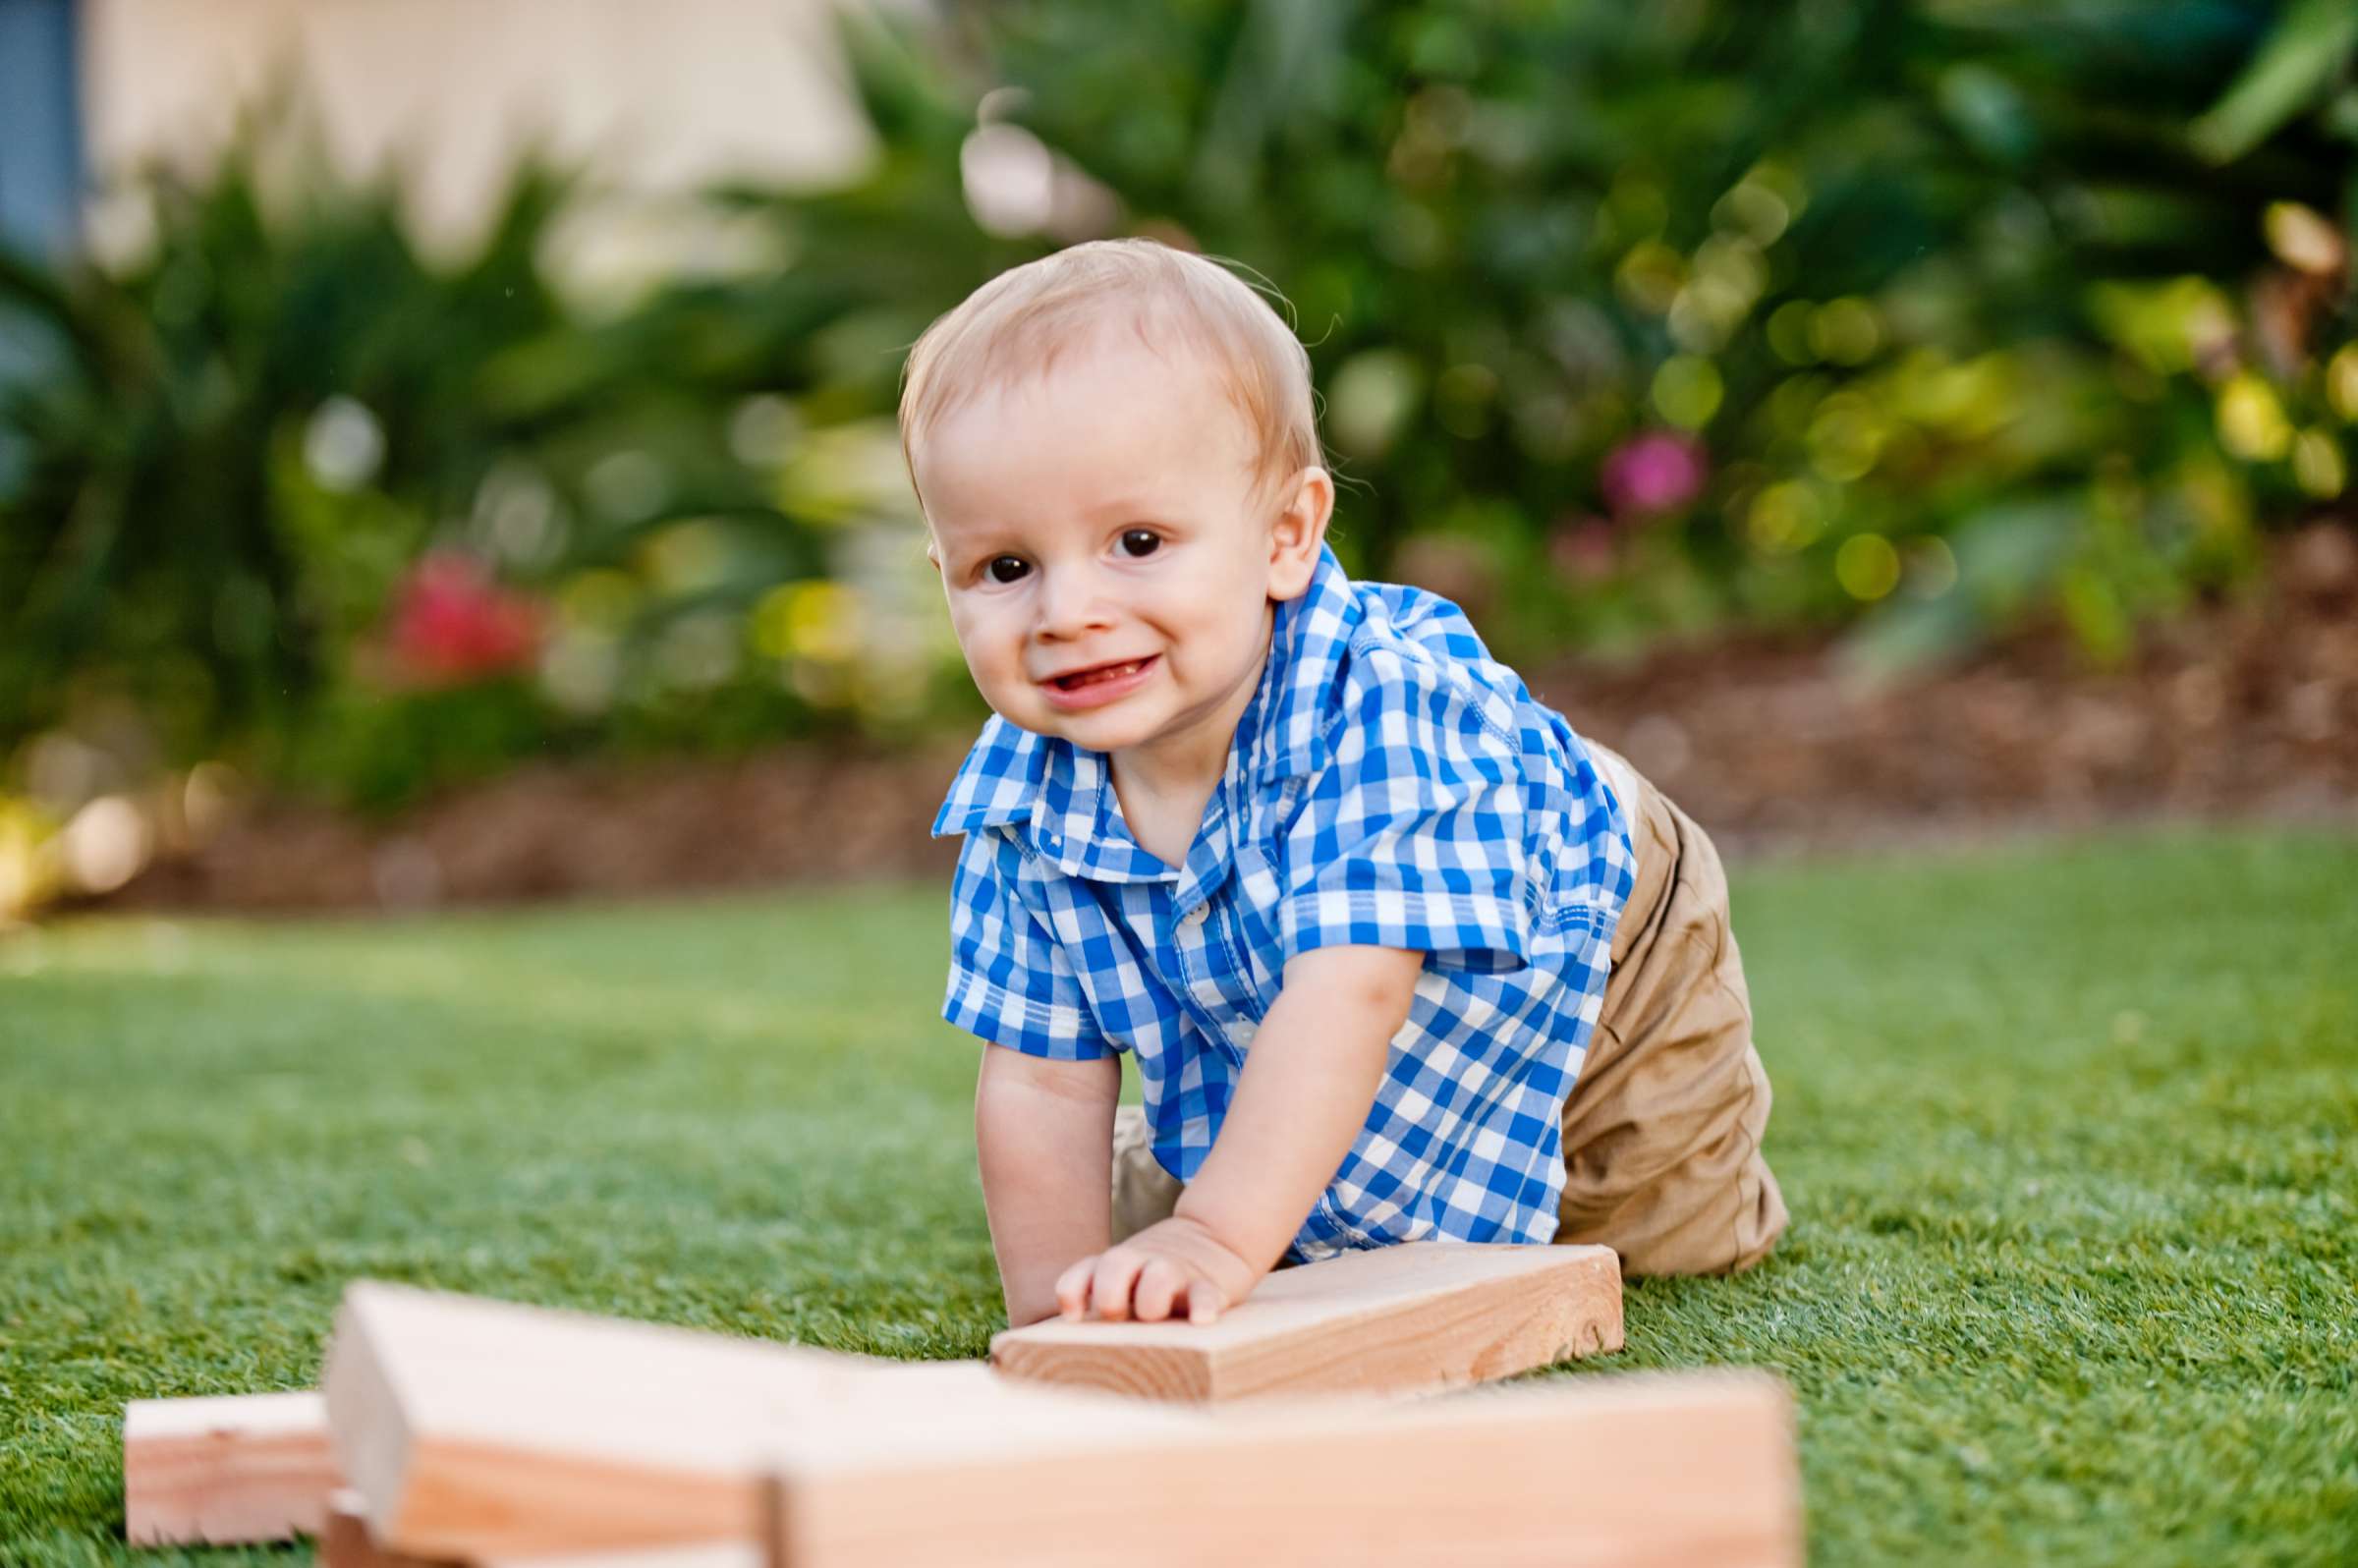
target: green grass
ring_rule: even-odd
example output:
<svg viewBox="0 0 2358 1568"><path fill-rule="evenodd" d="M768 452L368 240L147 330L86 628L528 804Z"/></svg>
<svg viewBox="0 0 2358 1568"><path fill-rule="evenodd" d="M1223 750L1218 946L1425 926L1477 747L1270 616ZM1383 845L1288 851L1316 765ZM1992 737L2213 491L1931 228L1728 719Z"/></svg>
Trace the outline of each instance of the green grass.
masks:
<svg viewBox="0 0 2358 1568"><path fill-rule="evenodd" d="M94 921L0 941L0 1563L296 1563L303 1550L135 1554L121 1543L120 1417L126 1399L311 1385L339 1288L362 1274L908 1358L982 1355L999 1306L974 1167L970 1111L976 1048L937 1022L942 890L389 923L293 925ZM1778 1098L1768 1147L1796 1215L1781 1251L1744 1278L1633 1284L1627 1353L1597 1369L1750 1364L1779 1371L1797 1391L1814 1562L2351 1562L2358 1538L2358 841L2310 836L2172 834L1939 857L1758 868L1739 877L1737 919Z"/></svg>

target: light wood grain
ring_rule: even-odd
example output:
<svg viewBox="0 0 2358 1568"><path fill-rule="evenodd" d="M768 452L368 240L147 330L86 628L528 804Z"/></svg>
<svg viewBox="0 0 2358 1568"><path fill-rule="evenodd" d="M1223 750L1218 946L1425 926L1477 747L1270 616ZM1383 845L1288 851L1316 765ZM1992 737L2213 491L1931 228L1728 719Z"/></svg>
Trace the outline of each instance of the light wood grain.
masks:
<svg viewBox="0 0 2358 1568"><path fill-rule="evenodd" d="M948 1563L1067 1568L1242 1561L1351 1565L1402 1563L1788 1565L1798 1560L1799 1517L1789 1405L1780 1385L1757 1374L1572 1378L1415 1402L1363 1394L1268 1399L1216 1409L1015 1381L977 1362L912 1366L363 1283L349 1291L327 1366L329 1421L375 1540L400 1553L513 1565L571 1554L649 1557L627 1568L743 1568L724 1548L765 1544L779 1568ZM702 1543L717 1548L677 1565L653 1554Z"/></svg>
<svg viewBox="0 0 2358 1568"><path fill-rule="evenodd" d="M475 1568L767 1568L768 1552L762 1544L750 1542L707 1542L666 1547L650 1547L552 1556L483 1559Z"/></svg>
<svg viewBox="0 0 2358 1568"><path fill-rule="evenodd" d="M384 1549L372 1537L366 1524L365 1499L353 1488L339 1487L329 1498L315 1557L320 1568L450 1568L449 1564Z"/></svg>
<svg viewBox="0 0 2358 1568"><path fill-rule="evenodd" d="M767 1551L758 1542L710 1542L677 1546L642 1547L611 1551L478 1560L469 1568L766 1568ZM358 1491L343 1487L330 1498L317 1558L320 1568L455 1568L450 1565L381 1549L367 1532L365 1500Z"/></svg>
<svg viewBox="0 0 2358 1568"><path fill-rule="evenodd" d="M1417 1243L1363 1251L1272 1274L1214 1323L1053 1320L1000 1333L991 1342L992 1365L1011 1377L1171 1400L1210 1402L1280 1393L1344 1392L1419 1393L1507 1376L1575 1357L1618 1351L1624 1343L1618 1258L1605 1247Z"/></svg>
<svg viewBox="0 0 2358 1568"><path fill-rule="evenodd" d="M1075 1420L1071 1396L1004 1384L981 1363L914 1365L362 1282L347 1290L328 1356L325 1392L337 1452L378 1542L409 1554L477 1560L758 1539L759 1478L780 1434L885 1423L919 1449L945 1410L969 1412L968 1426L1048 1429ZM1096 1405L1120 1418L1129 1403L1096 1395Z"/></svg>
<svg viewBox="0 0 2358 1568"><path fill-rule="evenodd" d="M1789 1398L1776 1379L1750 1372L1568 1378L1413 1403L1334 1396L1241 1405L1157 1430L1116 1420L997 1437L962 1410L918 1452L865 1422L827 1442L811 1433L783 1444L768 1498L774 1568L906 1568L956 1561L963 1568L1199 1568L1203 1563L1284 1563L1290 1568L1388 1568L1463 1562L1492 1568L1789 1568L1802 1560L1799 1485Z"/></svg>
<svg viewBox="0 0 2358 1568"><path fill-rule="evenodd" d="M328 1496L342 1482L332 1451L324 1405L319 1394L309 1391L129 1402L124 1425L125 1536L132 1544L226 1544L282 1540L320 1532Z"/></svg>

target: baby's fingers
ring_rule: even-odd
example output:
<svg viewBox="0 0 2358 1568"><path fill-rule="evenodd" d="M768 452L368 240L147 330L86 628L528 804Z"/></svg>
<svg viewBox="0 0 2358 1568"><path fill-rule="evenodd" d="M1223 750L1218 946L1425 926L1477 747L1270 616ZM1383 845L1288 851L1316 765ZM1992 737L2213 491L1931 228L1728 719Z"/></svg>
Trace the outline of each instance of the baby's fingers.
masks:
<svg viewBox="0 0 2358 1568"><path fill-rule="evenodd" d="M1096 1258L1091 1300L1098 1316L1108 1320L1122 1320L1129 1317L1133 1287L1146 1260L1144 1255L1125 1248L1117 1248Z"/></svg>
<svg viewBox="0 0 2358 1568"><path fill-rule="evenodd" d="M1171 1316L1175 1303L1184 1300L1190 1288L1188 1273L1170 1259L1155 1258L1146 1263L1137 1278L1133 1306L1135 1315L1140 1321L1159 1321Z"/></svg>
<svg viewBox="0 0 2358 1568"><path fill-rule="evenodd" d="M1074 1263L1058 1277L1055 1290L1060 1315L1067 1319L1078 1319L1086 1316L1090 1303L1091 1283L1095 1274L1098 1257L1094 1255Z"/></svg>

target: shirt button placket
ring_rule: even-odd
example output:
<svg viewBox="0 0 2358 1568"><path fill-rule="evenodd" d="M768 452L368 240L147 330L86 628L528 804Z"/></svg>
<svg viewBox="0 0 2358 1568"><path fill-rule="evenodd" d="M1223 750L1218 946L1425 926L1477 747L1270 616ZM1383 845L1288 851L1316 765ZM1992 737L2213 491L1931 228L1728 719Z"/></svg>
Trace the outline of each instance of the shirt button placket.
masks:
<svg viewBox="0 0 2358 1568"><path fill-rule="evenodd" d="M1207 925L1208 902L1198 904L1180 917L1176 943L1183 971L1200 1025L1215 1036L1225 1034L1218 1014L1224 998L1209 959Z"/></svg>

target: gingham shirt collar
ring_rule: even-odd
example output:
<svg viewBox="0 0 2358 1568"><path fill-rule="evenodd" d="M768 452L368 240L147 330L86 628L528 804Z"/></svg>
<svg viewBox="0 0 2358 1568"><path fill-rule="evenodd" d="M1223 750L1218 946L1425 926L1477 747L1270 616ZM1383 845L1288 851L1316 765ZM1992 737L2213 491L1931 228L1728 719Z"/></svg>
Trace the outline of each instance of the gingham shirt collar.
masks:
<svg viewBox="0 0 2358 1568"><path fill-rule="evenodd" d="M1140 849L1119 824L1105 755L1024 730L994 714L962 764L930 828L935 837L970 833L982 828L1024 821L1032 848L1071 874L1110 881L1182 879L1183 874ZM1329 743L1327 700L1363 609L1332 548L1322 545L1310 587L1301 597L1277 604L1260 689L1240 720L1230 751L1230 773L1245 765L1248 783L1257 787L1314 773L1324 763Z"/></svg>

